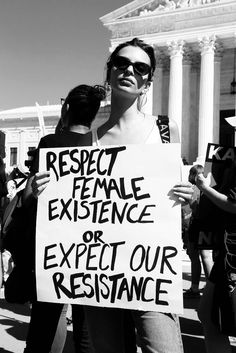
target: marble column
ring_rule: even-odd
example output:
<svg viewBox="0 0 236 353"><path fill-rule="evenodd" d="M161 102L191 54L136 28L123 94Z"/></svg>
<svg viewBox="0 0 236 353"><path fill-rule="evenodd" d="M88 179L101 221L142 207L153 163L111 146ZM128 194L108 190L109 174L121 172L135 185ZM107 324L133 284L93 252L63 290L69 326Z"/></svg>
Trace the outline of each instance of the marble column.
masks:
<svg viewBox="0 0 236 353"><path fill-rule="evenodd" d="M214 98L213 119L213 142L218 144L219 142L220 130L220 81L221 67L221 63L224 51L223 44L217 41L215 44L214 68Z"/></svg>
<svg viewBox="0 0 236 353"><path fill-rule="evenodd" d="M153 82L153 113L155 116L164 114L163 107L163 96L164 92L163 85L163 76L164 64L166 60L167 57L165 48L161 47L154 47L155 49L156 65L156 69L154 73Z"/></svg>
<svg viewBox="0 0 236 353"><path fill-rule="evenodd" d="M190 97L191 89L191 68L193 52L192 52L191 48L185 46L183 56L183 98L184 96L182 111L182 134L181 138L182 156L186 158L187 161L191 163L190 158L190 146L192 142L192 138L190 122L192 117L191 106L191 101Z"/></svg>
<svg viewBox="0 0 236 353"><path fill-rule="evenodd" d="M168 43L168 47L170 56L170 73L169 90L169 94L168 113L169 117L176 121L179 129L180 136L181 138L182 124L182 77L183 71L182 67L183 49L183 41L172 41L174 42Z"/></svg>
<svg viewBox="0 0 236 353"><path fill-rule="evenodd" d="M214 61L215 39L214 37L204 37L199 41L199 45L201 53L200 85L199 104L199 117L198 148L198 152L197 163L204 164L207 144L213 142L213 115L214 93Z"/></svg>

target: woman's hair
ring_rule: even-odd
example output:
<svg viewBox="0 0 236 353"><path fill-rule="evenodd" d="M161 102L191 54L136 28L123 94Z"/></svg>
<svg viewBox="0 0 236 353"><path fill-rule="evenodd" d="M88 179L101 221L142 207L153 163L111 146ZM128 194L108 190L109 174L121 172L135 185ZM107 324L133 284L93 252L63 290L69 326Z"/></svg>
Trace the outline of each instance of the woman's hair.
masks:
<svg viewBox="0 0 236 353"><path fill-rule="evenodd" d="M110 81L110 76L111 70L113 66L113 60L117 55L120 50L128 46L132 46L141 48L149 56L151 64L151 69L148 78L149 81L153 80L152 79L152 77L156 67L156 62L154 50L152 46L146 43L140 39L138 38L133 38L132 40L119 44L112 53L108 59L106 66L107 67L106 78L106 82L109 83Z"/></svg>
<svg viewBox="0 0 236 353"><path fill-rule="evenodd" d="M106 98L105 88L99 85L91 86L83 84L72 89L68 94L62 106L61 113L61 122L62 126L81 125L86 126L90 128L91 124L95 117L100 107L101 101Z"/></svg>
<svg viewBox="0 0 236 353"><path fill-rule="evenodd" d="M195 185L196 183L195 184L195 179L198 174L203 173L204 169L202 165L198 164L197 164L192 167L191 168L189 171L189 179L188 177L189 182L190 182Z"/></svg>

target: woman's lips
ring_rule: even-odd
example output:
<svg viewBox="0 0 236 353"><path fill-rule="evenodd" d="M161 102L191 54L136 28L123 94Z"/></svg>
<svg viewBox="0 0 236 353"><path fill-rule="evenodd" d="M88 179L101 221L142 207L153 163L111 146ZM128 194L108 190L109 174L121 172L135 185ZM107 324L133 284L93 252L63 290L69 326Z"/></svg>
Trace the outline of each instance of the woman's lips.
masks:
<svg viewBox="0 0 236 353"><path fill-rule="evenodd" d="M135 83L130 79L128 78L121 78L120 81L121 82L133 84Z"/></svg>

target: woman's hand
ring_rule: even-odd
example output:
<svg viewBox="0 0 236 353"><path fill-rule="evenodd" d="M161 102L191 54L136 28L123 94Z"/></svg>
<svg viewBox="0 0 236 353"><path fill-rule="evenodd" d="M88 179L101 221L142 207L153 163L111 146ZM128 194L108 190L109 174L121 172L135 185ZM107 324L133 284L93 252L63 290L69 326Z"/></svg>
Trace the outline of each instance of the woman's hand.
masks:
<svg viewBox="0 0 236 353"><path fill-rule="evenodd" d="M173 190L174 195L178 196L179 201L183 204L187 204L192 202L193 196L194 191L193 186L190 182L180 182L174 186L172 190Z"/></svg>
<svg viewBox="0 0 236 353"><path fill-rule="evenodd" d="M195 180L196 185L201 191L207 186L209 186L209 180L205 177L204 177L203 173L200 173L196 175Z"/></svg>
<svg viewBox="0 0 236 353"><path fill-rule="evenodd" d="M43 172L40 172L36 173L32 179L31 186L33 195L35 198L39 198L38 197L46 187L50 180L50 173L47 171Z"/></svg>

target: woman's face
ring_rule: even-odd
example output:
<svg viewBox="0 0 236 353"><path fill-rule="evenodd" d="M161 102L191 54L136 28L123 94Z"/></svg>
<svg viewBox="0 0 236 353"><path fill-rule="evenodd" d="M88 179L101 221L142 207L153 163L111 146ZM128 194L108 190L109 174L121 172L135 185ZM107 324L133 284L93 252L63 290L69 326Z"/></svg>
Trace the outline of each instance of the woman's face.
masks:
<svg viewBox="0 0 236 353"><path fill-rule="evenodd" d="M128 46L121 49L117 54L117 56L124 58L130 61L130 65L125 68L120 68L116 67L114 63L111 69L110 78L110 84L113 91L116 92L127 95L128 94L132 95L139 96L143 91L149 84L148 78L149 74L147 73L143 75L137 72L136 68L131 64L138 63L144 63L142 64L147 65L151 68L151 64L150 59L148 55L145 51L138 47ZM137 68L141 67L139 65Z"/></svg>

